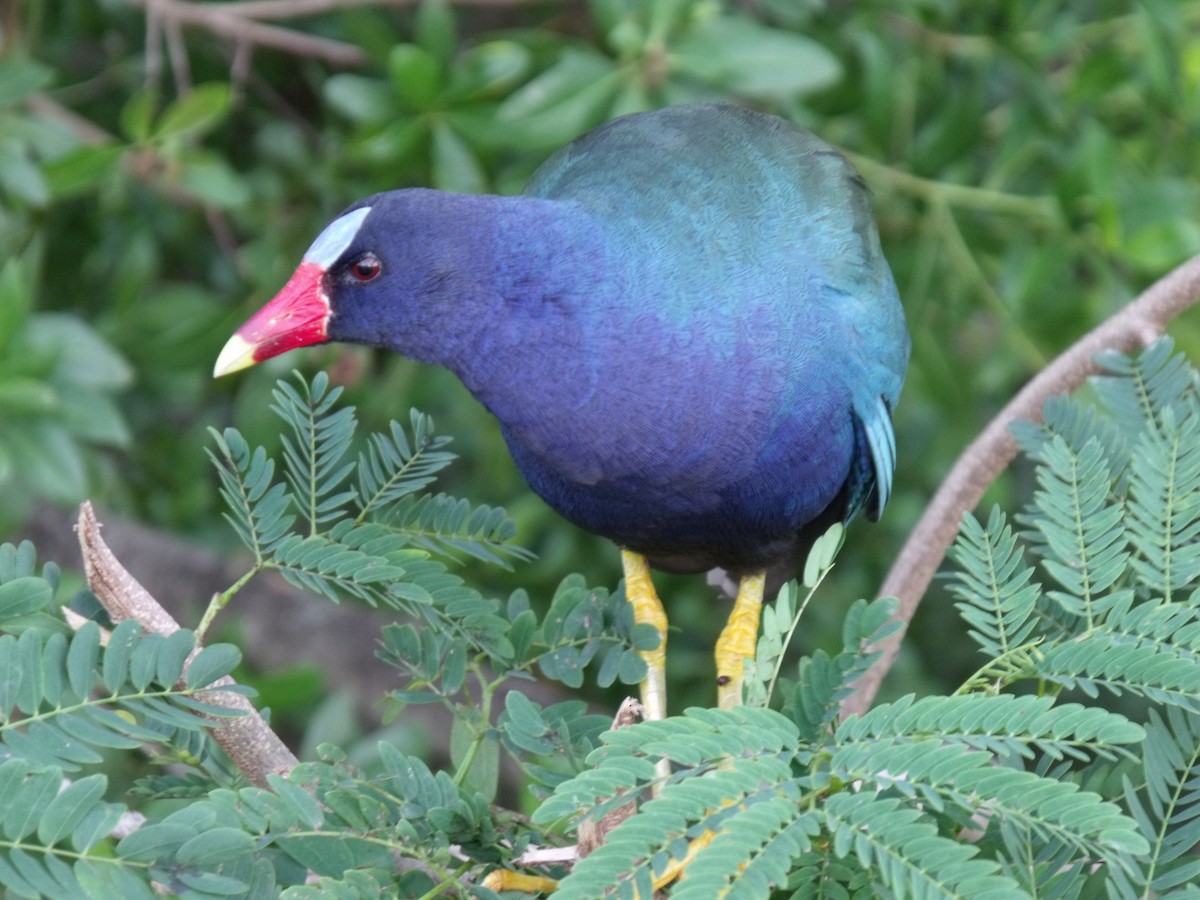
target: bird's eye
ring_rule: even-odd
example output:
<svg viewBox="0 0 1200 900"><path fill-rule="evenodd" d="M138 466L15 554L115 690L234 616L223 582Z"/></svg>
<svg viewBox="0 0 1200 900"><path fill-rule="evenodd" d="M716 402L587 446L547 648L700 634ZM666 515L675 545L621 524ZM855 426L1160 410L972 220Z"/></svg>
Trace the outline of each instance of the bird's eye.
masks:
<svg viewBox="0 0 1200 900"><path fill-rule="evenodd" d="M365 253L353 261L350 265L350 271L359 282L368 282L373 280L381 273L382 267L381 263L375 255L370 253Z"/></svg>

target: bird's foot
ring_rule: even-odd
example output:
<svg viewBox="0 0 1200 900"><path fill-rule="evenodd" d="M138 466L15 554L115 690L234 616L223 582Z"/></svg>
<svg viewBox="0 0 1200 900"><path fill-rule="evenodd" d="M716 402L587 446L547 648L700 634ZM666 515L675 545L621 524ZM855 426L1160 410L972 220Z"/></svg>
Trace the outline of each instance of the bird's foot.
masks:
<svg viewBox="0 0 1200 900"><path fill-rule="evenodd" d="M550 877L530 875L509 870L498 869L489 873L481 882L481 886L489 889L497 893L508 891L514 891L528 894L551 893L557 888L558 881Z"/></svg>
<svg viewBox="0 0 1200 900"><path fill-rule="evenodd" d="M635 813L637 809L636 801L631 801L610 811L598 821L585 818L579 823L578 844L568 847L529 848L519 857L513 861L514 865L533 867L552 865L570 865L587 856L605 842L609 832ZM493 870L482 880L481 885L497 892L512 891L530 894L544 893L551 894L557 889L558 881L547 876L531 875L510 870ZM617 729L629 726L643 719L643 710L638 701L631 697L623 701L614 718L612 728ZM664 884L679 876L675 873Z"/></svg>
<svg viewBox="0 0 1200 900"><path fill-rule="evenodd" d="M483 879L480 885L496 892L511 891L529 894L553 894L559 882L551 877L533 875L507 870L494 870ZM685 856L672 860L652 882L655 894L682 877L687 867L703 849L707 847L717 835L717 831L707 831L689 842Z"/></svg>
<svg viewBox="0 0 1200 900"><path fill-rule="evenodd" d="M745 658L754 656L760 621L765 582L765 572L745 576L741 579L734 607L716 644L715 654L718 689L718 706L724 710L742 704L744 666Z"/></svg>

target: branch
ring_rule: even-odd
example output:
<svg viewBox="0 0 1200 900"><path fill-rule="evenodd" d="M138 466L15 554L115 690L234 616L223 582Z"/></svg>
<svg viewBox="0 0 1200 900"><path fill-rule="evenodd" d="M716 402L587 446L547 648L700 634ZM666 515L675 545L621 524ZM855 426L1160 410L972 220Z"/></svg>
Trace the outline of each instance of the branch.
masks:
<svg viewBox="0 0 1200 900"><path fill-rule="evenodd" d="M321 14L356 7L383 7L410 8L419 4L423 0L233 0L221 4L222 8L242 17L261 20L288 19ZM454 5L500 8L518 7L543 2L543 0L449 0Z"/></svg>
<svg viewBox="0 0 1200 900"><path fill-rule="evenodd" d="M906 627L958 531L963 515L975 507L986 489L1015 456L1017 448L1008 428L1016 420L1041 421L1044 402L1051 396L1074 391L1099 370L1093 357L1103 350L1133 351L1155 340L1171 320L1200 299L1200 255L1180 265L1060 355L1025 386L961 454L915 526L880 589L880 596L894 596L901 600L896 617ZM883 654L857 683L855 692L842 703L842 715L866 712L896 656L904 630L876 646Z"/></svg>
<svg viewBox="0 0 1200 900"><path fill-rule="evenodd" d="M144 7L149 17L159 17L162 22L201 27L236 44L247 44L275 49L301 56L318 59L337 67L356 67L366 64L369 58L366 52L355 45L255 22L246 15L228 11L231 4L191 3L180 0L126 0L130 3Z"/></svg>
<svg viewBox="0 0 1200 900"><path fill-rule="evenodd" d="M167 635L179 630L180 626L174 619L119 562L100 536L100 525L89 502L83 502L77 526L88 586L115 622L134 618L144 631ZM199 700L241 713L235 718L214 718L213 737L252 783L264 786L267 775L289 773L298 763L296 757L270 729L248 700L242 694L218 689L234 685L233 679L226 677L214 682L212 688L199 693ZM192 656L200 651L198 646Z"/></svg>
<svg viewBox="0 0 1200 900"><path fill-rule="evenodd" d="M872 182L884 184L893 189L907 193L926 202L942 201L952 206L985 212L1048 220L1057 216L1058 204L1054 197L1043 195L1034 196L1015 194L988 188L924 178L879 162L867 156L846 152L853 165Z"/></svg>
<svg viewBox="0 0 1200 900"><path fill-rule="evenodd" d="M314 36L271 25L262 24L262 20L282 20L317 15L355 7L385 7L408 8L418 5L421 0L237 0L219 3L195 3L184 0L126 0L145 8L148 18L161 17L161 21L169 26L189 25L203 28L242 47L249 45L267 47L296 55L318 59L339 67L359 67L369 62L368 54L357 46L343 42ZM530 5L540 0L451 0L461 5L502 9Z"/></svg>

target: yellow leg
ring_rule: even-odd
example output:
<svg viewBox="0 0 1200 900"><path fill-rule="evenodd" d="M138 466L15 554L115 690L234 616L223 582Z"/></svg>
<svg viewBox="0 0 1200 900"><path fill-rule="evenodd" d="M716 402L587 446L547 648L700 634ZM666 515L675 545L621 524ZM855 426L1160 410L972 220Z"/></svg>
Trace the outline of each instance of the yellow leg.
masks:
<svg viewBox="0 0 1200 900"><path fill-rule="evenodd" d="M639 651L647 666L647 674L640 687L644 720L660 720L666 717L666 685L665 680L667 617L655 590L646 560L642 555L622 549L621 556L625 579L626 596L633 607L635 623L649 623L657 629L660 638L659 645L653 650Z"/></svg>
<svg viewBox="0 0 1200 900"><path fill-rule="evenodd" d="M706 831L690 842L686 854L682 859L672 860L667 866L659 877L654 880L653 884L656 892L660 890L683 875L685 869L695 858L698 853L709 845L718 833L713 831Z"/></svg>
<svg viewBox="0 0 1200 900"><path fill-rule="evenodd" d="M482 886L499 893L505 891L517 891L528 894L553 893L557 886L557 881L548 877L528 875L506 870L494 870L482 880ZM680 878L699 852L708 846L717 835L715 831L707 831L689 843L687 851L683 858L671 861L664 870L653 882L654 890L658 891Z"/></svg>
<svg viewBox="0 0 1200 900"><path fill-rule="evenodd" d="M482 885L498 893L505 891L517 891L528 894L551 893L557 888L557 880L541 876L535 876L504 870L494 870L484 878Z"/></svg>
<svg viewBox="0 0 1200 900"><path fill-rule="evenodd" d="M654 587L646 558L640 554L622 549L621 556L625 579L626 596L633 607L635 623L649 623L657 629L660 640L655 650L639 651L647 667L647 673L639 688L644 720L660 720L666 718L666 647L668 619ZM664 757L655 764L657 781L652 788L653 795L658 796L662 785L671 775L670 761Z"/></svg>
<svg viewBox="0 0 1200 900"><path fill-rule="evenodd" d="M718 706L724 710L742 704L744 659L754 656L760 621L765 581L765 573L744 576L741 580L734 607L717 642L715 652L718 689Z"/></svg>

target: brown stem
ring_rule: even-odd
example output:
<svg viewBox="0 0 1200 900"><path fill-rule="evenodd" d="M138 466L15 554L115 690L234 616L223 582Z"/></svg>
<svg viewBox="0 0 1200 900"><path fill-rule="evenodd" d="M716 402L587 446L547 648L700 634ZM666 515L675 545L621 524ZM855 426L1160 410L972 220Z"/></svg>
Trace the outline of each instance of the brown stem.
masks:
<svg viewBox="0 0 1200 900"><path fill-rule="evenodd" d="M174 619L117 560L100 535L100 525L89 502L83 502L77 526L88 586L115 622L134 618L144 631L167 635L179 630L180 626ZM213 737L252 783L265 786L267 775L289 773L297 764L297 759L269 727L246 698L239 693L219 689L236 685L232 678L224 677L196 696L203 702L239 712L235 718L213 717ZM192 656L200 651L198 646Z"/></svg>
<svg viewBox="0 0 1200 900"><path fill-rule="evenodd" d="M336 67L355 67L363 65L368 61L368 55L359 47L342 42L314 36L275 26L258 23L245 16L229 11L227 4L209 3L189 3L182 0L126 0L131 3L145 8L148 16L156 16L166 29L183 25L199 27L228 40L271 48L296 55L322 60Z"/></svg>
<svg viewBox="0 0 1200 900"><path fill-rule="evenodd" d="M289 19L326 13L354 7L385 7L410 8L419 4L423 0L232 0L221 4L222 8L242 17L260 20ZM453 5L504 8L533 4L541 0L450 0Z"/></svg>
<svg viewBox="0 0 1200 900"><path fill-rule="evenodd" d="M1200 255L1180 265L1057 357L1015 396L961 454L915 526L880 589L880 595L900 598L896 618L906 627L958 531L963 515L975 507L985 490L1015 456L1017 447L1008 429L1015 420L1041 421L1045 399L1074 390L1098 370L1094 357L1103 350L1130 351L1146 345L1159 336L1171 320L1200 299ZM883 655L857 683L855 692L842 703L842 714L861 713L868 709L883 679L896 658L904 629L876 647Z"/></svg>

